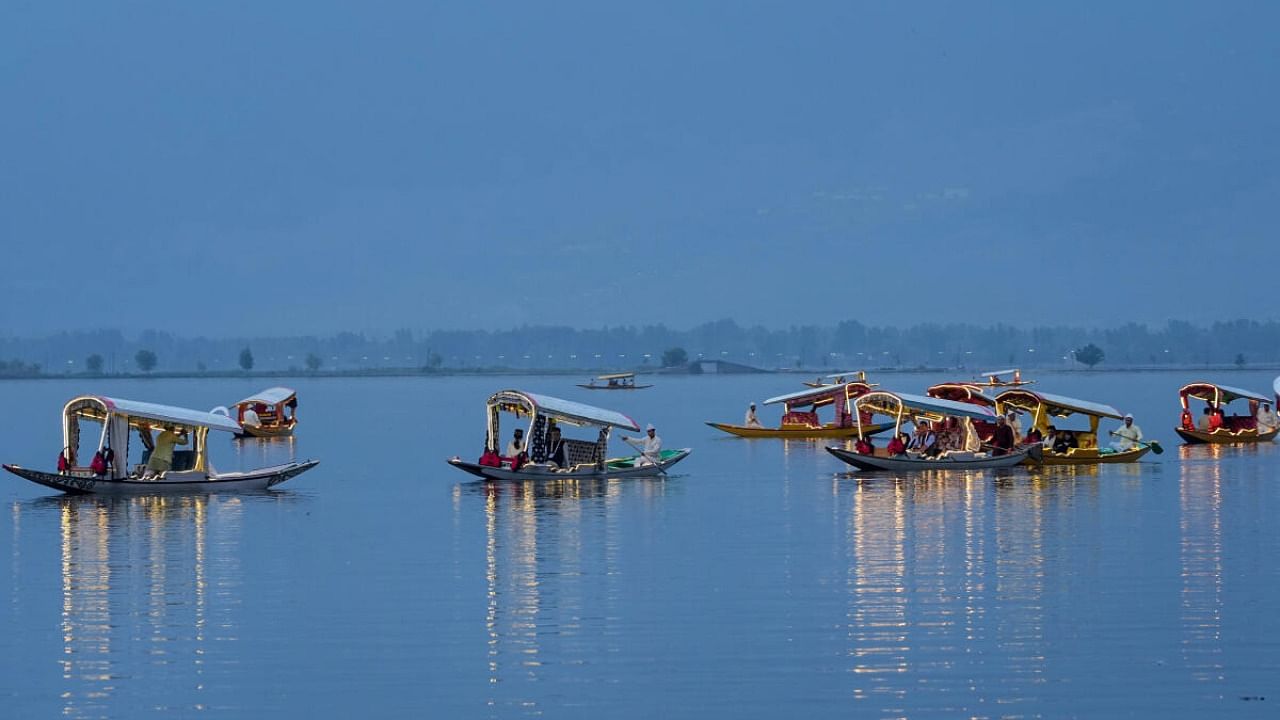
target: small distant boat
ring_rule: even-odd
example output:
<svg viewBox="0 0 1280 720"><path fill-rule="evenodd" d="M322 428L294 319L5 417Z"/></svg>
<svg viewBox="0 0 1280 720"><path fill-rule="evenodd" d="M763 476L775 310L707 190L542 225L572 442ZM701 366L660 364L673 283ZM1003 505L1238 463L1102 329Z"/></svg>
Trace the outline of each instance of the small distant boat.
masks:
<svg viewBox="0 0 1280 720"><path fill-rule="evenodd" d="M777 428L758 427L712 422L706 424L721 431L744 438L832 439L854 437L860 432L849 412L849 400L872 390L872 386L864 382L850 382L790 393L765 400L764 405L782 404L784 413L780 424ZM818 409L832 405L836 410L835 422L823 424L818 415ZM872 424L868 417L862 432L869 435L890 428L892 423Z"/></svg>
<svg viewBox="0 0 1280 720"><path fill-rule="evenodd" d="M816 389L838 385L843 385L850 382L854 382L867 383L865 371L860 370L858 371L853 371L831 374L824 377L820 376L811 382L802 382L805 386ZM833 382L825 382L830 379Z"/></svg>
<svg viewBox="0 0 1280 720"><path fill-rule="evenodd" d="M63 450L59 455L58 470L53 472L34 470L7 464L2 467L10 472L32 482L71 494L156 494L261 490L278 485L316 466L318 461L293 462L244 472L216 472L209 462L207 441L210 429L239 434L242 426L225 415L102 396L79 396L68 402L63 409ZM162 438L151 438L154 428L170 434L179 447L189 441L191 450L172 450L172 459L153 469L148 469L148 459ZM96 449L89 464L82 464L81 436L97 439ZM141 463L129 468L129 446L134 439L142 445ZM100 424L101 431L81 434L82 421Z"/></svg>
<svg viewBox="0 0 1280 720"><path fill-rule="evenodd" d="M1280 431L1280 427L1269 427L1260 421L1259 412L1262 407L1271 405L1272 398L1249 390L1207 382L1195 382L1182 387L1179 392L1182 414L1180 425L1174 429L1187 444L1240 444L1272 441ZM1198 428L1190 404L1191 399L1203 401L1207 410L1218 409L1223 411L1222 425L1211 430ZM1247 400L1248 415L1225 415L1225 408L1236 400ZM1280 397L1280 387L1277 387L1277 397ZM1269 419L1274 423L1274 412ZM1280 377L1275 382L1280 386Z"/></svg>
<svg viewBox="0 0 1280 720"><path fill-rule="evenodd" d="M636 384L635 373L615 373L598 376L592 379L586 384L579 384L578 387L594 390L635 390L649 388L653 384Z"/></svg>
<svg viewBox="0 0 1280 720"><path fill-rule="evenodd" d="M1033 425L1047 438L1051 418L1065 418L1075 414L1084 415L1090 424L1087 430L1057 428L1059 432L1068 431L1074 435L1077 446L1069 448L1065 454L1045 449L1040 464L1049 465L1085 465L1135 462L1159 445L1153 441L1145 441L1128 450L1120 451L1099 444L1098 435L1100 420L1104 418L1123 420L1123 413L1109 405L1023 389L1014 389L1003 392L995 399L1000 408L1030 413Z"/></svg>
<svg viewBox="0 0 1280 720"><path fill-rule="evenodd" d="M297 425L297 400L295 391L285 387L272 387L261 391L234 404L235 418L242 428L239 437L260 437L264 438L290 436Z"/></svg>
<svg viewBox="0 0 1280 720"><path fill-rule="evenodd" d="M629 417L620 413L572 401L516 390L503 390L492 395L487 402L486 456L497 464L463 461L458 456L447 460L450 465L480 477L493 480L564 480L586 478L611 478L661 475L692 452L689 448L663 450L653 458L642 454L612 458L607 458L607 442L612 428L639 431L639 426ZM501 419L504 414L514 415L518 419L527 417L529 421L525 434L529 450L527 463L496 456L497 449L501 447ZM550 428L562 426L584 427L597 429L597 438L590 440L564 439L564 465L551 462Z"/></svg>
<svg viewBox="0 0 1280 720"><path fill-rule="evenodd" d="M1019 448L1007 454L997 455L986 452L945 451L933 457L909 451L899 455L889 455L883 447L868 453L860 453L843 448L828 446L826 451L844 462L861 470L909 472L939 470L967 470L1012 467L1039 455L1039 446ZM895 435L901 431L901 425L904 420L919 422L925 419L936 424L949 417L972 421L994 422L996 415L992 409L973 404L939 398L884 391L874 391L858 397L854 402L854 409L861 417L867 414L881 414L896 418L893 424Z"/></svg>

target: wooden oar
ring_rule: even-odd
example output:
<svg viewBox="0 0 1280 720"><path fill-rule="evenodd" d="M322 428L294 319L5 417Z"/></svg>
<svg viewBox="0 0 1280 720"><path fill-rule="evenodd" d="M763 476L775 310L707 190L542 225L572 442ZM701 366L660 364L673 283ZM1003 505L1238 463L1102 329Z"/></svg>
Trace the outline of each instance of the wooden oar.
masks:
<svg viewBox="0 0 1280 720"><path fill-rule="evenodd" d="M1154 440L1146 442L1135 440L1131 440L1134 444L1145 447L1149 447L1156 455L1163 454L1164 450L1158 441ZM1112 430L1109 434L1113 436L1121 437L1118 432Z"/></svg>

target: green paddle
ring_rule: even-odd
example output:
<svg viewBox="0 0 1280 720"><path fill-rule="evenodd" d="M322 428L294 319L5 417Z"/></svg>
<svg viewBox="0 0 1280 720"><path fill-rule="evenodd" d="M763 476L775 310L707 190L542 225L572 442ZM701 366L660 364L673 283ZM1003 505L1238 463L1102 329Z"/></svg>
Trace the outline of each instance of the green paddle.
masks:
<svg viewBox="0 0 1280 720"><path fill-rule="evenodd" d="M1153 440L1148 442L1136 441L1132 441L1137 445L1147 447L1149 447L1156 455L1163 454L1164 450L1158 441ZM1109 434L1113 436L1120 436L1116 431L1111 431Z"/></svg>

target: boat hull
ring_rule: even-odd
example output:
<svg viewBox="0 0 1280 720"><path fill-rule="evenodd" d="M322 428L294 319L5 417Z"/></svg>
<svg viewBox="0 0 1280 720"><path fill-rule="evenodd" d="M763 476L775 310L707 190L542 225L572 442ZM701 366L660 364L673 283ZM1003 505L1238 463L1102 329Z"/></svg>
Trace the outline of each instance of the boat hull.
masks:
<svg viewBox="0 0 1280 720"><path fill-rule="evenodd" d="M969 458L920 458L904 456L896 456L864 455L842 448L827 446L826 451L844 462L861 470L876 471L909 472L948 470L973 470L1011 467L1029 461L1031 448L1018 450L1008 455L998 456L983 455Z"/></svg>
<svg viewBox="0 0 1280 720"><path fill-rule="evenodd" d="M633 390L644 389L654 387L650 384L627 386L614 386L600 385L578 384L577 386L584 389L595 390Z"/></svg>
<svg viewBox="0 0 1280 720"><path fill-rule="evenodd" d="M639 465L622 463L633 462L636 458L608 461L604 470L598 470L593 467L567 471L554 470L544 466L533 466L514 471L509 468L485 466L455 458L446 461L451 465L471 474L490 480L513 481L556 481L570 479L589 479L635 477L646 477L664 474L666 470L673 466L691 454L691 448L683 448L664 455L662 461L656 464Z"/></svg>
<svg viewBox="0 0 1280 720"><path fill-rule="evenodd" d="M1280 432L1280 428L1263 433L1247 430L1236 433L1229 431L1211 431L1189 430L1179 427L1173 428L1186 444L1244 444L1266 442L1271 442Z"/></svg>
<svg viewBox="0 0 1280 720"><path fill-rule="evenodd" d="M1150 451L1150 446L1145 445L1127 451L1110 453L1099 453L1095 450L1081 451L1077 450L1068 455L1061 455L1051 452L1044 452L1042 459L1038 462L1027 461L1027 464L1050 465L1054 466L1071 465L1084 465L1107 464L1136 462Z"/></svg>
<svg viewBox="0 0 1280 720"><path fill-rule="evenodd" d="M259 491L274 487L316 466L319 461L311 460L303 462L274 466L247 472L223 473L200 480L183 480L179 481L126 479L114 480L77 476L29 469L5 464L4 469L31 482L70 494L123 495L144 495L252 491Z"/></svg>
<svg viewBox="0 0 1280 720"><path fill-rule="evenodd" d="M243 426L243 432L235 434L237 437L244 438L252 437L261 438L274 438L292 436L295 425L289 425L287 426L274 427L256 426Z"/></svg>
<svg viewBox="0 0 1280 720"><path fill-rule="evenodd" d="M834 439L858 437L858 430L857 426L848 428L836 427L784 429L780 428L758 428L711 422L705 422L709 426L738 437L751 438L812 439ZM863 425L863 435L873 435L893 427L891 423Z"/></svg>

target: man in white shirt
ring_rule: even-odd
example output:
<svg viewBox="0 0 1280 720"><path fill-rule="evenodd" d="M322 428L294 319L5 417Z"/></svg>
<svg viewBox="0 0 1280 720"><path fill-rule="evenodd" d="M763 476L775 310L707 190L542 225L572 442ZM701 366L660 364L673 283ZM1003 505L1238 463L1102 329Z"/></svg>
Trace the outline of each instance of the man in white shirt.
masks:
<svg viewBox="0 0 1280 720"><path fill-rule="evenodd" d="M758 419L756 412L756 406L753 402L747 410L744 422L744 426L751 428L760 428L762 426Z"/></svg>
<svg viewBox="0 0 1280 720"><path fill-rule="evenodd" d="M1257 431L1262 434L1272 431L1280 424L1276 414L1271 408L1270 403L1262 403L1257 412Z"/></svg>
<svg viewBox="0 0 1280 720"><path fill-rule="evenodd" d="M262 424L258 415L252 407L248 407L243 411L241 423L244 426L250 426L257 427Z"/></svg>
<svg viewBox="0 0 1280 720"><path fill-rule="evenodd" d="M642 454L639 464L656 464L661 458L662 441L656 434L656 427L649 423L646 428L646 437L638 438L623 436L622 440L640 450Z"/></svg>
<svg viewBox="0 0 1280 720"><path fill-rule="evenodd" d="M525 444L523 438L523 430L520 428L515 428L513 438L506 447L505 457L513 459L525 451Z"/></svg>
<svg viewBox="0 0 1280 720"><path fill-rule="evenodd" d="M1113 448L1121 452L1133 449L1141 440L1143 436L1140 427L1134 423L1132 415L1125 415L1124 420L1124 424L1117 430L1112 433L1117 439L1111 444Z"/></svg>

